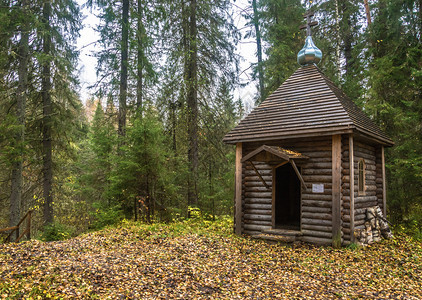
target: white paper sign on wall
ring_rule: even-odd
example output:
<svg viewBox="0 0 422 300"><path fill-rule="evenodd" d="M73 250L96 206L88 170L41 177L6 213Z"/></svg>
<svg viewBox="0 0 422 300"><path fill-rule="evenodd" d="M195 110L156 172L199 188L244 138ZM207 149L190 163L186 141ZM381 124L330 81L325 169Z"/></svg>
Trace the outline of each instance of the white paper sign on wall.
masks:
<svg viewBox="0 0 422 300"><path fill-rule="evenodd" d="M324 191L324 184L312 184L312 192L315 193L323 193Z"/></svg>

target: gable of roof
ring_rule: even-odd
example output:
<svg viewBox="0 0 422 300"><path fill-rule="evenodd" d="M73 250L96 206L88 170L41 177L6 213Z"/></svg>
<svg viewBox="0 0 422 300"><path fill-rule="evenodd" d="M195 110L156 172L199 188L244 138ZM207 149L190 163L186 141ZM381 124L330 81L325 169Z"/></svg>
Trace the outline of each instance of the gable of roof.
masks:
<svg viewBox="0 0 422 300"><path fill-rule="evenodd" d="M367 135L385 145L394 145L393 141L359 108L314 65L309 65L300 68L292 75L273 93L257 107L223 138L223 142L233 144L238 142L257 141L292 138L325 134L350 133L354 131Z"/></svg>

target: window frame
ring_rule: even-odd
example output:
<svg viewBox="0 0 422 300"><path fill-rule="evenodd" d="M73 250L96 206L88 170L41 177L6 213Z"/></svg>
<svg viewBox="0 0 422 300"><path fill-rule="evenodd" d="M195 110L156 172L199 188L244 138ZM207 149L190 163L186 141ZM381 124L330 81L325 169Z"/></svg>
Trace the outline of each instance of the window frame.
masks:
<svg viewBox="0 0 422 300"><path fill-rule="evenodd" d="M358 196L364 196L366 193L366 164L364 159L362 158L360 158L358 162Z"/></svg>

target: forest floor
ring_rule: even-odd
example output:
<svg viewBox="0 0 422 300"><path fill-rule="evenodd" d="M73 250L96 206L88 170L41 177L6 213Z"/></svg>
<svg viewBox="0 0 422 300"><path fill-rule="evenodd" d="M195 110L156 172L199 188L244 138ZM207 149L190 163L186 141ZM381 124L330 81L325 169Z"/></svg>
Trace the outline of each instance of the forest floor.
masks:
<svg viewBox="0 0 422 300"><path fill-rule="evenodd" d="M305 244L292 246L273 244L232 235L228 219L215 222L200 220L178 222L170 225L143 225L127 222L120 225L59 242L43 242L34 240L17 244L0 244L0 298L5 299L155 299L396 299L420 299L422 295L422 243L404 235L363 249L318 247Z"/></svg>

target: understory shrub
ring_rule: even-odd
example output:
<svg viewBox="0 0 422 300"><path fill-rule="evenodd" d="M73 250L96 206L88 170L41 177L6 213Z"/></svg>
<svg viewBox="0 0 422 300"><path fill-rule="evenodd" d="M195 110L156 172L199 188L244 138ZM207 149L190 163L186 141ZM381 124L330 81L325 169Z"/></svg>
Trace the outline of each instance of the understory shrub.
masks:
<svg viewBox="0 0 422 300"><path fill-rule="evenodd" d="M72 227L64 225L65 224L55 223L51 223L53 224L46 225L41 236L41 240L48 242L49 241L54 241L65 240L69 238L74 234L74 230Z"/></svg>

